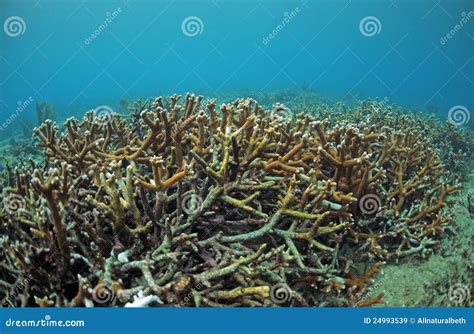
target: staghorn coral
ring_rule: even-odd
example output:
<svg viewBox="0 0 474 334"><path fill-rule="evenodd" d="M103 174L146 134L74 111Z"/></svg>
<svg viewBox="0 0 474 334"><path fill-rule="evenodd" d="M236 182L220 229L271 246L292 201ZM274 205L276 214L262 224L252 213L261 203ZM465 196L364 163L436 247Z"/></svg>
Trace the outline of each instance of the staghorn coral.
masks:
<svg viewBox="0 0 474 334"><path fill-rule="evenodd" d="M431 113L429 116L420 112L403 108L387 98L359 101L355 104L350 101L331 103L318 96L313 90L281 90L283 91L253 93L249 91L255 99L264 104L270 106L276 102L284 103L289 109L289 114L293 111L303 112L317 118L328 120L330 124L361 123L370 124L377 127L388 126L393 129L404 132L410 129L423 137L436 150L440 159L445 166L446 170L450 172L452 177L466 177L469 167L469 163L474 157L474 136L471 128L469 132L470 121L467 127L457 126L447 121L445 115L440 119L435 117L436 109L429 108Z"/></svg>
<svg viewBox="0 0 474 334"><path fill-rule="evenodd" d="M404 132L408 129L425 139L436 151L446 170L450 172L452 178L463 178L467 173L470 161L474 158L473 154L474 150L474 136L472 132L448 122L436 118L432 115L427 116L422 113L404 109L394 103L390 103L386 98L382 100L373 100L363 101L346 113L339 114L334 117L335 122L340 123L351 122L371 124L378 128L381 126L387 126L393 129ZM334 110L326 106L318 113L319 117L330 117Z"/></svg>
<svg viewBox="0 0 474 334"><path fill-rule="evenodd" d="M212 306L329 306L370 305L381 302L382 296L358 303L384 262L415 254L426 255L452 221L442 213L447 197L458 188L448 183L445 170L436 152L422 136L413 131L400 132L390 127L344 123L331 127L328 122L302 113L293 118L286 118L263 109L253 99L240 99L216 108L216 101L189 94L155 99L148 108L128 120L115 113L100 117L89 111L82 120L67 119L63 132L50 120L34 130L46 161L40 164L32 161L30 168L10 169L1 213L1 297L5 305L74 306L151 305ZM32 281L20 294L10 293L28 274ZM21 202L13 208L10 201L15 198Z"/></svg>

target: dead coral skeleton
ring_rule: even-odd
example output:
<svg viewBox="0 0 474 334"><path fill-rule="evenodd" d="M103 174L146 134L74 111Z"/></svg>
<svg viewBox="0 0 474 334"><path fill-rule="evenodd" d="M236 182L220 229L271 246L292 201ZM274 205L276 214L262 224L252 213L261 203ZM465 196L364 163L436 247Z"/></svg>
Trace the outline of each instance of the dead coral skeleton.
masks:
<svg viewBox="0 0 474 334"><path fill-rule="evenodd" d="M25 207L14 214L1 212L1 298L6 299L19 280L27 274L33 277L27 289L14 299L14 305L67 306L157 305L212 306L270 306L279 304L270 294L276 284L287 286L289 297L282 305L351 305L366 293L366 288L384 261L410 254L426 254L450 222L443 212L447 196L457 190L445 180L445 171L436 153L419 134L387 127L345 124L333 126L303 113L287 118L263 109L252 99L242 99L216 107L215 99L203 104L204 97L188 94L181 105L182 96L158 97L149 108L129 119L113 113L105 119L88 112L82 120L68 119L62 132L51 120L34 130L46 161L41 165L31 162L31 169L9 169L7 193L24 197ZM375 263L364 271L359 263ZM377 199L370 203L360 203L367 198Z"/></svg>

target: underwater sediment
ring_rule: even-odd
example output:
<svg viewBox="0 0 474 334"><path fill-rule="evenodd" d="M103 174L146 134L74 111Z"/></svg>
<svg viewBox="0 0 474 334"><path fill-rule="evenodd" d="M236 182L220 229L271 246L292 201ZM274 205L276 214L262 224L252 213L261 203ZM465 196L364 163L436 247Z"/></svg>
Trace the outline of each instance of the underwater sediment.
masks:
<svg viewBox="0 0 474 334"><path fill-rule="evenodd" d="M448 125L436 128L428 117L402 114L378 102L363 102L350 113L329 118L330 110L294 114L282 105L268 111L250 97L217 106L215 100L189 94L185 96L158 97L145 108L140 108L130 115L86 113L82 120L70 118L61 129L49 119L34 131L43 156L43 161L30 160L29 165L17 169L7 163L3 206L1 212L1 297L4 306L274 306L369 306L382 302L383 293L367 299L368 286L385 262L429 254L452 225L448 196L459 191L463 167L458 158L465 158L473 144ZM459 150L452 150L447 140L456 141Z"/></svg>

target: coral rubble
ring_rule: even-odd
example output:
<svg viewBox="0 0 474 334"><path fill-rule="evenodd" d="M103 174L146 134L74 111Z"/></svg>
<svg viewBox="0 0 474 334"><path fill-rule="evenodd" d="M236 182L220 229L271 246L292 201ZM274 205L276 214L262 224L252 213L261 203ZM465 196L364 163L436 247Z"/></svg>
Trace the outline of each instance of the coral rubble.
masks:
<svg viewBox="0 0 474 334"><path fill-rule="evenodd" d="M47 121L34 131L45 158L44 164L31 161L31 168L9 169L1 217L0 296L6 306L111 306L115 305L236 306L366 306L381 302L382 295L367 301L367 286L385 263L412 254L426 256L452 222L443 210L449 195L457 191L457 185L450 180L436 150L415 128L400 131L395 127L344 122L330 126L328 122L303 113L288 118L264 109L251 99L241 99L217 107L215 100L204 101L203 97L189 94L184 97L157 98L148 108L127 119L117 113L100 117L89 111L82 120L68 119L62 133L53 121ZM18 293L11 292L27 277L28 285Z"/></svg>

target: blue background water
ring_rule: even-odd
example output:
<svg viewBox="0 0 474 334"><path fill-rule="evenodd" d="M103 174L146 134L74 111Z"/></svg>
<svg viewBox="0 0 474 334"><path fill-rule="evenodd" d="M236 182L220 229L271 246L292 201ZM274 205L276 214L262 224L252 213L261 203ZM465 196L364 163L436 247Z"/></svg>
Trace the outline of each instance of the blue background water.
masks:
<svg viewBox="0 0 474 334"><path fill-rule="evenodd" d="M14 113L18 102L32 97L36 101L49 101L62 115L71 115L101 105L110 105L116 108L119 100L191 91L218 96L232 90L244 88L259 91L280 88L295 88L310 87L323 96L336 100L347 100L359 97L385 97L404 105L425 110L437 105L441 117L446 117L449 107L463 105L474 111L474 17L443 45L440 41L461 20L463 12L474 11L474 0L394 0L236 1L104 1L0 0L1 23L11 16L20 16L27 26L23 34L13 37L0 30L0 123ZM382 29L372 37L363 36L358 25L366 16L376 16ZM182 29L183 19L194 15L202 21L201 32L195 36L187 36ZM120 12L97 37L87 44L85 40L119 8ZM267 44L263 41L291 13L296 14ZM36 117L33 104L24 110L18 119Z"/></svg>

